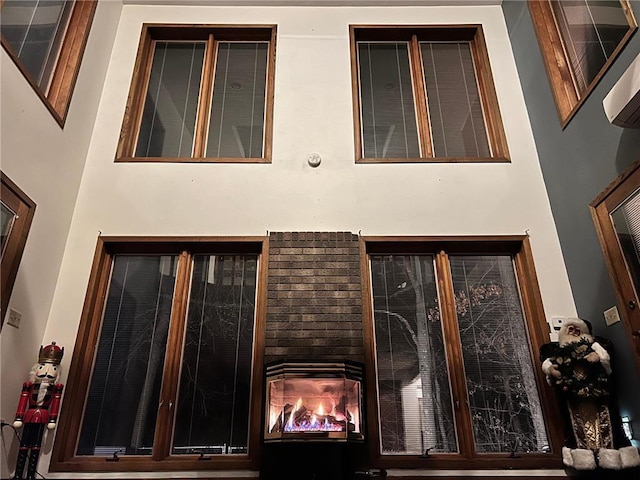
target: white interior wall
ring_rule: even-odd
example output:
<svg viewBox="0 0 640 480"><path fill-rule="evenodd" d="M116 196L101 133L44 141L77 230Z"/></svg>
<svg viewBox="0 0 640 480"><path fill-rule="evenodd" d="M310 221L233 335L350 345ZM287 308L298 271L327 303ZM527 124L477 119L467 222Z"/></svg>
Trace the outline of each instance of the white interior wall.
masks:
<svg viewBox="0 0 640 480"><path fill-rule="evenodd" d="M61 128L12 61L4 49L0 49L1 87L1 122L0 169L12 180L37 204L35 214L8 307L23 313L20 328L4 324L0 338L2 368L1 372L0 413L2 418L9 422L13 421L22 383L26 380L31 366L37 361L39 346L52 340L44 335L58 277L95 119L121 8L121 2L99 2L65 125ZM6 450L3 444L0 478L9 478L8 465L12 464L5 455ZM13 439L13 432L3 428L2 433L8 449Z"/></svg>
<svg viewBox="0 0 640 480"><path fill-rule="evenodd" d="M461 7L322 7L259 7L149 6L125 5L121 16L74 214L44 338L53 339L66 348L64 366L69 366L95 248L97 235L264 235L268 231L349 231L366 235L489 235L529 233L546 315L575 316L575 308L550 210L504 21L499 6ZM277 24L273 160L271 164L187 164L113 163L143 22L234 24ZM482 24L512 161L506 164L355 164L348 25L353 24L462 24ZM27 355L21 354L19 373L2 384L16 393L34 354L32 341ZM315 170L306 164L306 156L313 151L322 155L322 164ZM40 239L37 249L43 255L51 249L44 245L47 229L42 228L32 234ZM13 179L27 183L37 181L32 169ZM64 221L52 222L54 230L63 229ZM55 280L45 282L48 289L54 289ZM30 295L39 290L30 284ZM46 305L40 321L45 323Z"/></svg>

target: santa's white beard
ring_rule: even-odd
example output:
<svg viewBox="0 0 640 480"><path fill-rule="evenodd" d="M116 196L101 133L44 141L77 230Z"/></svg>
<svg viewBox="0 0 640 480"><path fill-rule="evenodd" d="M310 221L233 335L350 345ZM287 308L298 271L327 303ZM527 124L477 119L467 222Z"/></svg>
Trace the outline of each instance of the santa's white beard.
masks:
<svg viewBox="0 0 640 480"><path fill-rule="evenodd" d="M593 336L589 334L583 334L578 337L565 333L559 335L559 346L563 347L570 344L582 341L586 341L590 344L594 342Z"/></svg>

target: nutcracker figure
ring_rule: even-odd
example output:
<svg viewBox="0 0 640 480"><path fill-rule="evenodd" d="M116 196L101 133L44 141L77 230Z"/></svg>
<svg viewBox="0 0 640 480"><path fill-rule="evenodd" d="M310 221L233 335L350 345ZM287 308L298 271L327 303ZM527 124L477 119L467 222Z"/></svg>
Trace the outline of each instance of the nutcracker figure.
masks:
<svg viewBox="0 0 640 480"><path fill-rule="evenodd" d="M60 373L60 364L65 350L53 342L45 347L40 347L38 363L34 364L28 381L24 382L19 400L14 422L13 424L15 428L23 427L21 440L16 464L14 480L21 480L28 455L29 457L26 480L35 480L38 459L45 427L49 430L55 429L63 389L63 385L56 382Z"/></svg>

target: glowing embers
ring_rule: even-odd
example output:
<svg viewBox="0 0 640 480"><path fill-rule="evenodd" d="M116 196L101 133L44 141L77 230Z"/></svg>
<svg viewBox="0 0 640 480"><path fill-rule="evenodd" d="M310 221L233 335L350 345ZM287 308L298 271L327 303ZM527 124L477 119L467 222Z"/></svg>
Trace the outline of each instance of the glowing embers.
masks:
<svg viewBox="0 0 640 480"><path fill-rule="evenodd" d="M343 364L280 364L267 368L267 415L265 429L265 440L270 441L299 440L334 440L338 441L355 440L363 440L361 417L361 368Z"/></svg>

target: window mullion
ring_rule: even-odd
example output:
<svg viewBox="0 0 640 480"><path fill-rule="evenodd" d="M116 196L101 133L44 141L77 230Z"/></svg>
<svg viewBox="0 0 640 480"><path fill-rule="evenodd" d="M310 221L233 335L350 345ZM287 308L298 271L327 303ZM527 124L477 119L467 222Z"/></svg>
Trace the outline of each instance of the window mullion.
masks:
<svg viewBox="0 0 640 480"><path fill-rule="evenodd" d="M468 404L467 391L461 345L461 341L458 328L452 277L448 255L443 250L436 255L436 276L438 283L441 315L447 358L454 411L459 450L463 456L472 457L474 452L473 428Z"/></svg>
<svg viewBox="0 0 640 480"><path fill-rule="evenodd" d="M160 401L153 447L153 460L162 460L170 455L172 433L182 355L182 346L186 321L192 266L192 257L190 253L182 251L179 257L177 269L176 283L167 343L167 350L163 374L163 381L161 389Z"/></svg>
<svg viewBox="0 0 640 480"><path fill-rule="evenodd" d="M420 52L420 46L416 35L414 34L409 44L410 54L410 62L412 74L413 87L415 92L416 112L418 123L420 146L421 144L421 157L431 158L434 156L429 127L429 118L427 106L426 89L424 80L422 60Z"/></svg>
<svg viewBox="0 0 640 480"><path fill-rule="evenodd" d="M202 77L194 141L193 157L197 158L201 158L205 156L205 152L210 111L212 101L214 76L215 70L216 43L213 34L210 34L207 41Z"/></svg>

